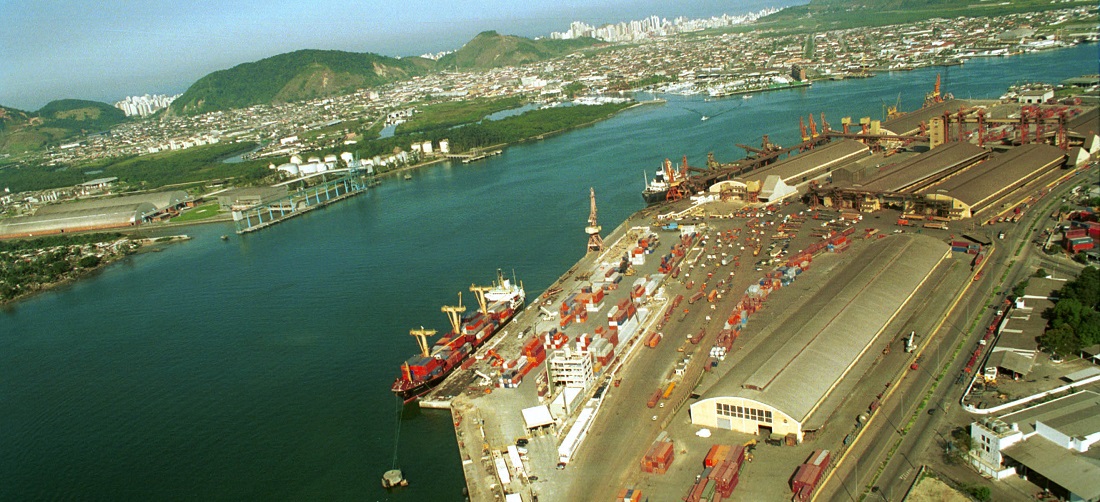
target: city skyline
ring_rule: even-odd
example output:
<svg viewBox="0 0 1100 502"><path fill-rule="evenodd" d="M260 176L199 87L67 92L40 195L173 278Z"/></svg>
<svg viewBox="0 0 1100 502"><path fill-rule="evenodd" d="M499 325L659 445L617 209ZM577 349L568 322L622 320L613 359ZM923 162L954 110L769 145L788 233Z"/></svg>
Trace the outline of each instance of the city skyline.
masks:
<svg viewBox="0 0 1100 502"><path fill-rule="evenodd" d="M150 94L176 95L210 72L300 49L332 49L404 57L457 49L481 31L490 30L533 38L568 29L572 22L579 21L599 26L650 17L691 19L756 12L764 8L803 3L771 0L704 1L686 5L655 0L600 2L592 0L570 0L549 5L495 0L467 0L447 11L421 0L410 3L384 0L369 11L330 0L305 7L293 2L279 1L267 4L200 1L186 12L174 12L175 5L159 0L126 6L103 6L82 0L54 0L18 6L0 1L0 13L8 22L0 41L0 105L32 111L55 99L86 99L113 103L127 96ZM80 28L54 30L44 38L43 26L63 26L72 19L82 19Z"/></svg>

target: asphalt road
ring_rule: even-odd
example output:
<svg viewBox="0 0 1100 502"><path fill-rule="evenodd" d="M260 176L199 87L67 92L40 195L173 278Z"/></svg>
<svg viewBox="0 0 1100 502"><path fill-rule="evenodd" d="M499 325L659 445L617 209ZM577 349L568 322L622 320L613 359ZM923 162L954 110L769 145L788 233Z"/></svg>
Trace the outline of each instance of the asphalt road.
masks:
<svg viewBox="0 0 1100 502"><path fill-rule="evenodd" d="M1002 299L1005 291L1026 278L1038 267L1069 275L1080 269L1074 264L1045 255L1032 244L1047 225L1052 209L1072 187L1089 178L1089 172L1078 175L1042 200L1038 207L1031 209L1019 223L1001 224L972 232L994 236L1003 229L1007 239L996 241L997 248L982 278L976 282L941 328L942 334L924 351L936 365L925 364L897 390L894 398L884 403L877 420L853 446L849 462L838 466L833 477L819 489L817 500L858 500L861 493L888 501L902 500L915 480L923 459L938 454L950 439L950 431L955 425L969 423L970 419L959 403L967 383L955 384L955 378L961 374L971 349L984 334L984 329L992 320L994 311L985 307L991 296L997 301ZM921 402L934 380L934 375L944 364L939 362L952 352L958 339L976 314L979 320L973 332L967 337L957 358L946 363L948 370L925 406ZM1013 499L1021 494L1008 492L1001 494L1006 499ZM904 435L900 432L915 415L912 426Z"/></svg>

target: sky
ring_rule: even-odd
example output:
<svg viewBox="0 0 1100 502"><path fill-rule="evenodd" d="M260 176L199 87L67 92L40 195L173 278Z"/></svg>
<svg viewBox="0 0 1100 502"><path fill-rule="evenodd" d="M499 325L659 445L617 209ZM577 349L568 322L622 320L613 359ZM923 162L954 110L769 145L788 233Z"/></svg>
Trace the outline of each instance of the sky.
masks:
<svg viewBox="0 0 1100 502"><path fill-rule="evenodd" d="M114 102L129 95L181 93L204 74L297 49L334 49L401 57L456 49L482 31L495 30L501 33L533 37L567 30L571 21L578 20L594 25L638 19L648 16L702 18L726 13L736 15L771 7L806 3L802 0L372 0L356 2L332 0L193 0L185 2L162 0L0 0L0 105L32 111L55 99L72 98Z"/></svg>

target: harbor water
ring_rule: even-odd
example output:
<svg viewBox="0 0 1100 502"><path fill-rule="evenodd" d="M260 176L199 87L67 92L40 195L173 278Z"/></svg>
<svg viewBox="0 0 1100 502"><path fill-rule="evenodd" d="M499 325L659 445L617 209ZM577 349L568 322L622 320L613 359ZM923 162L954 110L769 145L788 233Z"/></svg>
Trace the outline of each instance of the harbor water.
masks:
<svg viewBox="0 0 1100 502"><path fill-rule="evenodd" d="M706 101L700 96L662 96L668 103L636 107L595 125L506 149L503 155L467 165L440 163L413 172L411 181L392 176L367 193L253 234L219 239L233 230L231 223L186 227L193 240L127 258L88 278L7 307L0 314L0 500L65 499L150 500L178 499L461 500L462 471L449 413L405 407L400 422L390 386L400 363L417 349L409 330L421 326L446 331L447 322L440 305L472 302L470 283L487 284L500 269L524 282L530 299L536 297L585 252L589 186L594 187L605 233L642 207L643 170L650 176L666 157L702 167L710 150L722 162L745 155L735 144L759 145L762 133L784 146L798 142L798 117L824 112L835 128L843 116L876 118L901 95L902 111L917 108L941 72L945 90L961 98L997 98L1011 83L1056 80L1096 72L1097 45L1008 58L973 60L962 66L886 74L869 79L817 83L811 88ZM380 488L380 476L395 464L404 470L411 486L390 492ZM692 109L714 116L705 122Z"/></svg>

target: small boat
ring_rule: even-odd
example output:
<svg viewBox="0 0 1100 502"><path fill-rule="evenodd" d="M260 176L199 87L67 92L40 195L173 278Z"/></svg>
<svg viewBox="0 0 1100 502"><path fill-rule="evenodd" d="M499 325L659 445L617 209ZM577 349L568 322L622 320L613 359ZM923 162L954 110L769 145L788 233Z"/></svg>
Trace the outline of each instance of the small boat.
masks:
<svg viewBox="0 0 1100 502"><path fill-rule="evenodd" d="M228 240L228 236L223 234L220 238L222 239L220 240L226 241Z"/></svg>
<svg viewBox="0 0 1100 502"><path fill-rule="evenodd" d="M412 179L412 175L410 173L406 173L403 178L405 180L410 180Z"/></svg>

